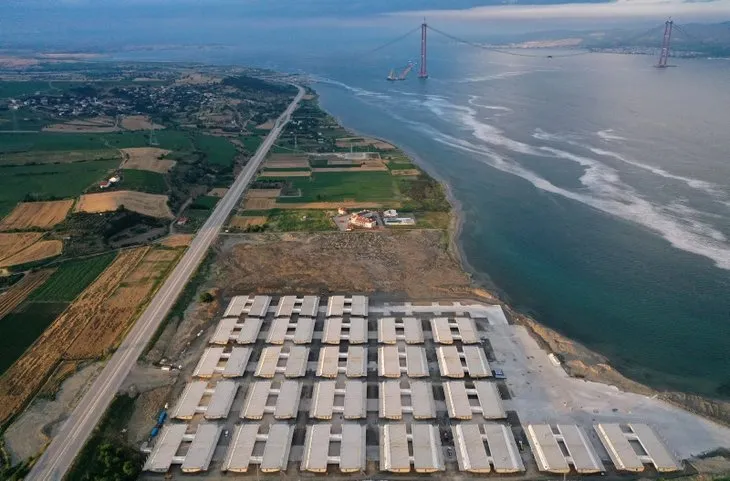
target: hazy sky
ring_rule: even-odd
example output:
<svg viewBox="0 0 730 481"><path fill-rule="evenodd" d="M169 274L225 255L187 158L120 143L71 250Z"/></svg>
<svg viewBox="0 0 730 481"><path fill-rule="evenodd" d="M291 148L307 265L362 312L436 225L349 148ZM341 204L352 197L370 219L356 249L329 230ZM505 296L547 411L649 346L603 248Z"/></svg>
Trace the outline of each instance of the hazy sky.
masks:
<svg viewBox="0 0 730 481"><path fill-rule="evenodd" d="M456 25L462 34L487 32L495 34L564 28L594 28L599 25L613 26L618 22L658 24L671 15L680 23L699 21L722 21L730 19L730 0L459 0L108 0L2 0L0 4L0 41L7 46L29 45L103 47L172 43L211 44L250 41L278 42L332 38L335 31L341 40L345 34L361 39L391 36L418 24L425 15L431 23L454 29Z"/></svg>

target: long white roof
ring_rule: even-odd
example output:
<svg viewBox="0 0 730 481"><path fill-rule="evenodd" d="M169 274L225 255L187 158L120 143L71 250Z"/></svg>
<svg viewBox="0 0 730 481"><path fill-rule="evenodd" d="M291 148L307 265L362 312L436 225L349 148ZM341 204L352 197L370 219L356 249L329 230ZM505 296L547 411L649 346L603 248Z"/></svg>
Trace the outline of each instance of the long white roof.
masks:
<svg viewBox="0 0 730 481"><path fill-rule="evenodd" d="M211 348L206 348L197 365L192 376L199 377L211 377L216 371L217 366L224 352L224 347L209 347Z"/></svg>
<svg viewBox="0 0 730 481"><path fill-rule="evenodd" d="M378 347L378 364L379 376L394 378L400 377L401 373L400 360L399 358L398 347L394 345L386 345Z"/></svg>
<svg viewBox="0 0 730 481"><path fill-rule="evenodd" d="M240 414L241 418L258 420L262 418L264 414L272 382L268 379L263 381L257 381L249 383L248 390Z"/></svg>
<svg viewBox="0 0 730 481"><path fill-rule="evenodd" d="M249 296L234 296L229 303L224 313L224 317L238 317L243 313L245 306L249 300Z"/></svg>
<svg viewBox="0 0 730 481"><path fill-rule="evenodd" d="M367 343L368 339L368 332L367 319L362 317L349 317L349 327L348 340L350 344L362 344Z"/></svg>
<svg viewBox="0 0 730 481"><path fill-rule="evenodd" d="M259 332L262 326L263 320L258 318L247 317L244 322L240 332L236 340L237 344L252 344L256 342L258 338Z"/></svg>
<svg viewBox="0 0 730 481"><path fill-rule="evenodd" d="M320 381L314 384L310 409L310 416L316 419L323 419L328 420L332 418L336 385L336 381Z"/></svg>
<svg viewBox="0 0 730 481"><path fill-rule="evenodd" d="M322 343L327 344L339 344L341 340L341 335L343 318L339 317L330 317L325 320L323 334L322 339Z"/></svg>
<svg viewBox="0 0 730 481"><path fill-rule="evenodd" d="M406 345L405 349L406 355L406 361L407 375L412 378L419 377L427 377L429 374L428 365L425 348L413 345Z"/></svg>
<svg viewBox="0 0 730 481"><path fill-rule="evenodd" d="M207 381L194 381L187 384L183 392L171 412L171 417L179 419L191 419L197 411L201 400L204 395L207 388Z"/></svg>
<svg viewBox="0 0 730 481"><path fill-rule="evenodd" d="M211 461L219 438L221 433L221 428L215 424L205 423L199 425L194 438L188 450L182 465L182 471L191 473L194 472L207 471Z"/></svg>
<svg viewBox="0 0 730 481"><path fill-rule="evenodd" d="M347 355L347 359L345 373L348 378L363 377L367 375L367 350L366 346L352 345L348 347Z"/></svg>
<svg viewBox="0 0 730 481"><path fill-rule="evenodd" d="M346 473L363 471L366 466L366 426L353 423L343 423L341 437L340 458L339 463L341 472Z"/></svg>
<svg viewBox="0 0 730 481"><path fill-rule="evenodd" d="M284 374L287 378L300 377L304 376L306 373L308 363L309 351L308 347L295 345L297 346L290 347L289 356L287 360Z"/></svg>
<svg viewBox="0 0 730 481"><path fill-rule="evenodd" d="M330 440L331 424L325 423L321 424L309 425L306 428L305 442L301 465L301 470L318 473L326 473L328 462L328 455Z"/></svg>
<svg viewBox="0 0 730 481"><path fill-rule="evenodd" d="M597 454L591 445L589 440L580 428L575 425L566 425L558 425L558 429L563 439L563 441L571 457L573 465L578 473L599 473L605 470L604 466Z"/></svg>
<svg viewBox="0 0 730 481"><path fill-rule="evenodd" d="M316 317L318 313L319 301L320 300L318 296L303 296L300 309L299 315L309 317Z"/></svg>
<svg viewBox="0 0 730 481"><path fill-rule="evenodd" d="M527 425L527 431L528 439L540 471L555 473L568 473L570 470L568 463L556 439L551 427L548 425Z"/></svg>
<svg viewBox="0 0 730 481"><path fill-rule="evenodd" d="M405 424L399 423L395 424L380 425L380 470L392 472L409 472L411 464L409 454L406 426Z"/></svg>
<svg viewBox="0 0 730 481"><path fill-rule="evenodd" d="M505 425L493 423L486 423L483 427L491 455L492 462L497 473L512 473L524 471L525 468L515 442L514 437L510 429Z"/></svg>
<svg viewBox="0 0 730 481"><path fill-rule="evenodd" d="M664 472L679 471L681 467L666 447L660 440L651 428L644 424L630 424L629 426L636 436L644 449L648 454L652 461L652 463L659 472Z"/></svg>
<svg viewBox="0 0 730 481"><path fill-rule="evenodd" d="M361 419L366 417L367 399L366 397L367 393L365 382L350 380L345 381L344 411L343 416L346 419Z"/></svg>
<svg viewBox="0 0 730 481"><path fill-rule="evenodd" d="M431 419L436 417L436 410L432 387L430 382L419 380L410 380L411 400L413 411L413 415L414 419Z"/></svg>
<svg viewBox="0 0 730 481"><path fill-rule="evenodd" d="M464 381L447 381L443 383L443 387L448 413L451 418L468 420L472 419L473 413L469 400Z"/></svg>
<svg viewBox="0 0 730 481"><path fill-rule="evenodd" d="M441 376L453 378L464 378L464 369L456 346L450 345L445 346L440 346L436 347L437 357Z"/></svg>
<svg viewBox="0 0 730 481"><path fill-rule="evenodd" d="M277 318L272 321L268 330L266 341L267 343L280 345L284 343L289 325L290 321L288 318Z"/></svg>
<svg viewBox="0 0 730 481"><path fill-rule="evenodd" d="M223 370L222 375L224 377L239 377L244 375L252 351L251 348L245 347L234 347L232 350Z"/></svg>
<svg viewBox="0 0 730 481"><path fill-rule="evenodd" d="M378 320L378 342L384 344L396 344L397 340L396 333L396 322L394 317L385 317Z"/></svg>
<svg viewBox="0 0 730 481"><path fill-rule="evenodd" d="M437 317L431 319L431 328L434 340L434 342L442 344L453 344L454 340L451 331L448 318L444 317Z"/></svg>
<svg viewBox="0 0 730 481"><path fill-rule="evenodd" d="M314 331L315 320L311 317L300 317L296 320L296 326L293 338L293 342L296 344L308 344L312 342L313 335Z"/></svg>
<svg viewBox="0 0 730 481"><path fill-rule="evenodd" d="M474 321L470 318L462 317L457 317L455 320L462 344L475 344L480 342L479 338Z"/></svg>
<svg viewBox="0 0 730 481"><path fill-rule="evenodd" d="M221 380L216 383L215 389L205 412L205 419L219 419L227 417L239 386L238 382L227 380Z"/></svg>
<svg viewBox="0 0 730 481"><path fill-rule="evenodd" d="M261 462L260 468L262 472L277 472L286 469L294 430L294 426L276 423L270 426L270 427Z"/></svg>
<svg viewBox="0 0 730 481"><path fill-rule="evenodd" d="M618 470L625 471L639 472L644 470L644 465L637 455L634 449L630 444L628 438L623 433L619 424L596 424L595 429L602 443L606 449L612 461Z"/></svg>
<svg viewBox="0 0 730 481"><path fill-rule="evenodd" d="M411 344L422 344L424 341L424 336L422 327L421 320L414 317L404 317L402 321L404 329L404 335L406 343Z"/></svg>
<svg viewBox="0 0 730 481"><path fill-rule="evenodd" d="M281 385L277 399L274 414L275 419L295 419L297 416L302 386L300 382L291 380L286 380Z"/></svg>
<svg viewBox="0 0 730 481"><path fill-rule="evenodd" d="M320 377L331 378L336 378L339 371L339 346L324 346L320 348L318 364L317 365L316 375Z"/></svg>
<svg viewBox="0 0 730 481"><path fill-rule="evenodd" d="M210 344L226 345L230 340L232 336L232 333L239 319L232 317L227 317L229 318L224 318L219 322L215 332L210 340Z"/></svg>
<svg viewBox="0 0 730 481"><path fill-rule="evenodd" d="M163 428L157 440L151 453L145 462L143 470L161 473L165 473L168 471L185 435L187 428L187 424L166 424Z"/></svg>
<svg viewBox="0 0 730 481"><path fill-rule="evenodd" d="M522 460L511 431L506 425L491 423L482 424L462 423L452 427L456 453L460 470L475 473L486 473L492 471L492 465L497 473L512 473L521 472L525 470ZM489 449L489 455L485 447L485 440Z"/></svg>
<svg viewBox="0 0 730 481"><path fill-rule="evenodd" d="M273 378L275 374L280 355L282 350L282 346L270 346L262 349L255 373L255 376L266 378Z"/></svg>
<svg viewBox="0 0 730 481"><path fill-rule="evenodd" d="M421 473L430 473L445 470L443 456L438 427L427 424L414 423L411 424L414 465L415 471Z"/></svg>
<svg viewBox="0 0 730 481"><path fill-rule="evenodd" d="M327 317L333 317L342 316L344 312L345 296L337 295L335 296L329 296L328 300L326 313Z"/></svg>
<svg viewBox="0 0 730 481"><path fill-rule="evenodd" d="M338 436L332 433L332 425L328 423L307 426L301 470L319 473L326 473L328 464L338 464L342 473L358 472L365 469L365 426L352 423L345 423L341 425L341 432ZM330 445L336 442L340 442L339 456L328 457Z"/></svg>
<svg viewBox="0 0 730 481"><path fill-rule="evenodd" d="M367 316L369 312L368 297L360 295L353 295L351 298L351 316Z"/></svg>
<svg viewBox="0 0 730 481"><path fill-rule="evenodd" d="M398 380L381 381L379 388L379 417L388 419L397 420L402 419L402 407L400 381Z"/></svg>
<svg viewBox="0 0 730 481"><path fill-rule="evenodd" d="M493 376L483 348L477 345L466 345L462 347L465 358L467 370L470 376L474 378L483 378Z"/></svg>
<svg viewBox="0 0 730 481"><path fill-rule="evenodd" d="M257 436L259 428L259 424L240 424L235 426L233 435L221 469L225 471L229 471L241 473L247 472L251 461L251 457L257 440Z"/></svg>
<svg viewBox="0 0 730 481"><path fill-rule="evenodd" d="M265 317L271 300L271 296L255 296L252 304L247 314L252 317Z"/></svg>

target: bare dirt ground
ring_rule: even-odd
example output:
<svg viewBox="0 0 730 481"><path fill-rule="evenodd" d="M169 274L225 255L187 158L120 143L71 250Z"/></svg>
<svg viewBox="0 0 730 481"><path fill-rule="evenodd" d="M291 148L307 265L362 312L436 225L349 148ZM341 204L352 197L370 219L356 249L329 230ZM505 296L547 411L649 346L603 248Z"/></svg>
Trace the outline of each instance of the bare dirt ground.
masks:
<svg viewBox="0 0 730 481"><path fill-rule="evenodd" d="M133 169L144 170L161 173L168 173L177 162L173 160L163 158L172 151L151 147L141 147L139 148L131 148L121 149L123 160L121 166L124 169Z"/></svg>
<svg viewBox="0 0 730 481"><path fill-rule="evenodd" d="M172 386L164 386L141 393L135 401L135 408L133 413L127 426L128 431L127 436L128 441L133 444L139 444L148 438L151 430L155 424L160 411L168 399L172 390Z"/></svg>
<svg viewBox="0 0 730 481"><path fill-rule="evenodd" d="M134 116L124 116L121 122L121 125L124 129L133 131L138 130L149 130L151 129L160 130L165 128L165 126L153 123L147 116L141 115L136 115Z"/></svg>
<svg viewBox="0 0 730 481"><path fill-rule="evenodd" d="M41 202L24 202L17 204L15 208L0 222L0 230L21 230L33 228L49 229L64 220L74 203L73 199L65 200Z"/></svg>
<svg viewBox="0 0 730 481"><path fill-rule="evenodd" d="M340 138L336 139L336 146L342 148L349 148L350 146L357 147L364 147L371 146L380 150L395 150L395 148L392 144L376 139L364 137L356 137L352 138Z"/></svg>
<svg viewBox="0 0 730 481"><path fill-rule="evenodd" d="M446 240L441 232L412 230L407 232L292 234L262 234L226 239L218 264L220 268L216 282L226 295L243 292L281 292L304 293L355 292L380 293L411 298L445 298L462 297L472 292L469 278L449 255L446 249Z"/></svg>
<svg viewBox="0 0 730 481"><path fill-rule="evenodd" d="M219 188L214 188L209 191L207 195L210 196L221 198L225 196L228 191L228 188L218 187Z"/></svg>
<svg viewBox="0 0 730 481"><path fill-rule="evenodd" d="M281 192L281 189L249 189L246 193L246 198L275 198L279 196Z"/></svg>
<svg viewBox="0 0 730 481"><path fill-rule="evenodd" d="M163 246L176 248L177 247L184 247L188 246L192 241L194 237L194 234L173 234L163 239L160 243Z"/></svg>
<svg viewBox="0 0 730 481"><path fill-rule="evenodd" d="M264 123L257 125L256 128L262 130L270 130L274 128L275 124L274 120L269 120Z"/></svg>
<svg viewBox="0 0 730 481"><path fill-rule="evenodd" d="M66 380L62 385L55 399L38 399L30 405L18 419L5 432L4 439L14 464L37 454L44 448L64 420L76 405L103 367L100 363L95 363L83 369Z"/></svg>
<svg viewBox="0 0 730 481"><path fill-rule="evenodd" d="M42 237L43 233L31 232L24 233L0 233L0 261L13 256L37 241Z"/></svg>
<svg viewBox="0 0 730 481"><path fill-rule="evenodd" d="M278 168L305 168L309 167L309 156L306 154L273 154L265 161L265 167Z"/></svg>
<svg viewBox="0 0 730 481"><path fill-rule="evenodd" d="M259 177L279 178L284 177L311 177L313 171L288 171L284 170L274 171L268 170L270 171L265 171L259 174Z"/></svg>
<svg viewBox="0 0 730 481"><path fill-rule="evenodd" d="M237 216L233 216L229 223L229 227L237 229L244 229L250 226L264 225L268 218L265 216L253 216L249 217Z"/></svg>
<svg viewBox="0 0 730 481"><path fill-rule="evenodd" d="M48 279L55 269L45 269L28 274L21 280L14 285L6 292L0 296L0 320L9 313L22 302L27 298L30 293Z"/></svg>
<svg viewBox="0 0 730 481"><path fill-rule="evenodd" d="M129 210L154 217L165 218L174 218L167 204L168 197L165 195L161 195L130 191L115 191L113 192L107 192L82 195L76 205L75 212L84 212L95 213L116 211L121 205Z"/></svg>
<svg viewBox="0 0 730 481"><path fill-rule="evenodd" d="M42 240L35 243L15 254L0 261L0 267L6 267L23 264L45 259L59 255L63 249L63 242L60 240Z"/></svg>
<svg viewBox="0 0 730 481"><path fill-rule="evenodd" d="M394 169L396 170L391 170L391 175L398 176L418 176L420 175L420 171L416 169Z"/></svg>
<svg viewBox="0 0 730 481"><path fill-rule="evenodd" d="M116 124L116 120L111 117L96 117L96 118L81 120L73 120L68 122L57 124L53 124L43 128L42 131L55 132L93 133L109 133L121 130Z"/></svg>
<svg viewBox="0 0 730 481"><path fill-rule="evenodd" d="M276 204L276 200L272 198L258 198L254 197L245 199L243 208L246 210L266 210L274 208Z"/></svg>

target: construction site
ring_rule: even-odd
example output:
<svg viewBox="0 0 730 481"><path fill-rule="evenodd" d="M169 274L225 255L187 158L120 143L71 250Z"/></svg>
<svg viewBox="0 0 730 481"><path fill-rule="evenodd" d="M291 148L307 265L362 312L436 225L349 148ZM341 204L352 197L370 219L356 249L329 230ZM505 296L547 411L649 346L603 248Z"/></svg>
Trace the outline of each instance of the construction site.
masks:
<svg viewBox="0 0 730 481"><path fill-rule="evenodd" d="M511 324L501 306L472 301L373 303L364 295L296 296L234 296L222 314L199 339L200 356L196 364L182 369L175 396L142 449L147 455L142 479L159 479L180 474L187 478L216 479L220 476L298 476L370 477L391 473L417 475L451 473L466 477L494 473L534 479L547 474L581 476L590 474L619 475L638 472L647 477L693 471L682 460L710 449L726 431L677 409L677 416L638 399L609 386L568 378L556 357L542 350L523 327Z"/></svg>

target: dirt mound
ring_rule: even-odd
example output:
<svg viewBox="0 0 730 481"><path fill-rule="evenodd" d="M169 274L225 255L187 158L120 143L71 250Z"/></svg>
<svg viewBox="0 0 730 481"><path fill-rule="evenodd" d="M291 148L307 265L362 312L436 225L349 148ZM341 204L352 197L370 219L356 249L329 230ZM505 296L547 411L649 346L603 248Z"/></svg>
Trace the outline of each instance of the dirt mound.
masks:
<svg viewBox="0 0 730 481"><path fill-rule="evenodd" d="M61 200L59 201L37 202L23 202L18 204L9 215L4 218L0 223L0 230L20 230L32 228L38 228L47 229L52 227L64 220L72 207L74 202L73 200Z"/></svg>
<svg viewBox="0 0 730 481"><path fill-rule="evenodd" d="M241 292L282 292L305 293L356 292L379 292L404 296L414 299L439 297L444 298L462 297L470 293L470 279L447 253L442 231L412 231L372 233L273 234L250 235L243 240L230 240L222 255L220 277L217 284L228 293Z"/></svg>
<svg viewBox="0 0 730 481"><path fill-rule="evenodd" d="M116 191L114 192L108 192L82 195L79 200L75 208L75 212L83 212L94 213L115 211L121 206L129 210L153 217L164 218L174 218L167 204L168 198L166 195L151 194L132 191Z"/></svg>

